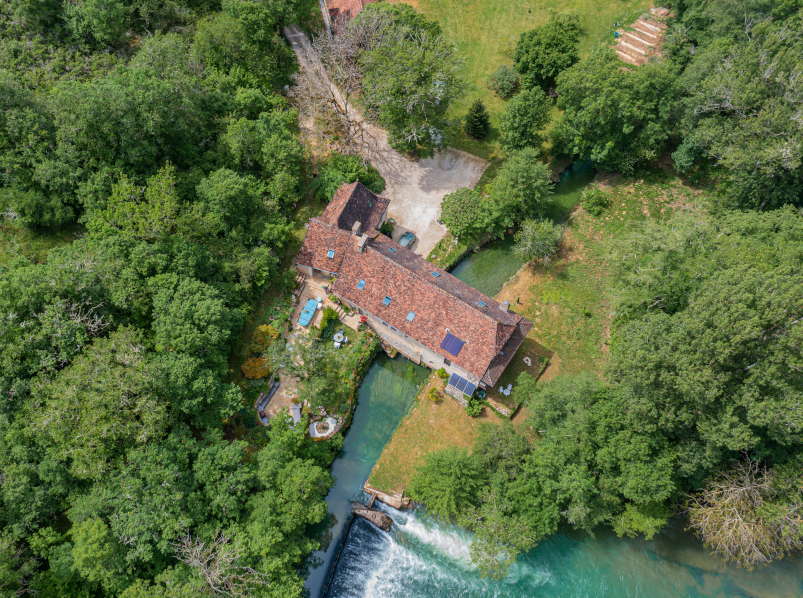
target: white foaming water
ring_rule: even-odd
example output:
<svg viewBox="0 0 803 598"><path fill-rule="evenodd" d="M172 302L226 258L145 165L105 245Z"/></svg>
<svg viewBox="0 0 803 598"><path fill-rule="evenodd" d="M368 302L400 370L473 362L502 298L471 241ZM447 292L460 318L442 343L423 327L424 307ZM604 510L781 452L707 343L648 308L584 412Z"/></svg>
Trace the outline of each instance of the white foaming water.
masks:
<svg viewBox="0 0 803 598"><path fill-rule="evenodd" d="M471 561L470 554L471 540L455 530L443 530L439 524L429 521L425 523L418 519L414 514L409 514L404 523L399 524L399 531L414 537L422 543L432 547L444 555L466 567L475 568Z"/></svg>

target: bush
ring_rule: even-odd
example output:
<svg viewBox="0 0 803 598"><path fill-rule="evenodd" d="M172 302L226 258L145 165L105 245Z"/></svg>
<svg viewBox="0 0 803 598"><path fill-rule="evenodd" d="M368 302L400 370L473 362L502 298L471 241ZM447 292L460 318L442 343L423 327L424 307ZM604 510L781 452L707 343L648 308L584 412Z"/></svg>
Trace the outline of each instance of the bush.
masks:
<svg viewBox="0 0 803 598"><path fill-rule="evenodd" d="M436 389L437 388L431 387L427 393L427 397L434 403L437 403L438 401L441 397L440 392Z"/></svg>
<svg viewBox="0 0 803 598"><path fill-rule="evenodd" d="M583 200L582 205L585 210L598 218L610 205L610 201L606 194L597 188L593 187L583 192Z"/></svg>
<svg viewBox="0 0 803 598"><path fill-rule="evenodd" d="M390 238L393 232L394 226L392 222L386 220L380 227L379 230L380 233Z"/></svg>
<svg viewBox="0 0 803 598"><path fill-rule="evenodd" d="M449 375L444 368L440 368L440 369L436 371L436 375L442 379L445 380L449 378Z"/></svg>
<svg viewBox="0 0 803 598"><path fill-rule="evenodd" d="M381 193L385 187L385 181L377 169L367 162L364 163L361 157L354 155L347 156L339 153L332 153L324 165L315 180L313 188L316 198L320 201L329 201L334 195L343 183L352 183L358 180L374 193Z"/></svg>
<svg viewBox="0 0 803 598"><path fill-rule="evenodd" d="M279 331L272 325L260 325L255 331L252 337L252 350L257 353L262 353L269 347L272 342L280 337Z"/></svg>
<svg viewBox="0 0 803 598"><path fill-rule="evenodd" d="M556 252L564 231L563 226L555 225L550 220L528 220L524 222L515 236L515 244L513 250L516 255L528 261L536 258L545 266L550 263Z"/></svg>
<svg viewBox="0 0 803 598"><path fill-rule="evenodd" d="M500 65L494 73L488 78L488 87L498 96L504 99L511 97L517 91L519 82L519 74L512 66L506 65Z"/></svg>
<svg viewBox="0 0 803 598"><path fill-rule="evenodd" d="M467 400L467 404L465 409L467 414L472 418L477 417L482 413L483 403L478 399L474 397L469 397Z"/></svg>

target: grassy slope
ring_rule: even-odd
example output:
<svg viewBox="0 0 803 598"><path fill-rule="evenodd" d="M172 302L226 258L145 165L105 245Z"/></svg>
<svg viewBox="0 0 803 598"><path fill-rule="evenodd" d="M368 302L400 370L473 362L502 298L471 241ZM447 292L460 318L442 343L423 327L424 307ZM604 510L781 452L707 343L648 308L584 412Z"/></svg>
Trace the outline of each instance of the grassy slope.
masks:
<svg viewBox="0 0 803 598"><path fill-rule="evenodd" d="M612 39L615 23L623 19L628 12L640 11L652 5L648 0L493 0L407 0L421 11L440 22L446 36L456 44L465 61L464 75L467 81L467 92L463 100L455 104L452 110L452 117L462 119L466 114L469 104L479 97L485 104L491 114L491 132L485 140L476 143L461 133L454 142L454 146L486 159L492 159L500 155L498 117L504 107L504 101L493 95L486 85L488 77L502 63L512 64L512 55L519 35L548 20L550 10L563 11L576 10L580 15L584 32L581 38L581 55L586 56L598 41L609 35Z"/></svg>
<svg viewBox="0 0 803 598"><path fill-rule="evenodd" d="M509 299L513 305L520 301L516 309L534 322L535 326L528 336L541 346L535 353L551 358L544 377L549 378L559 373L576 373L587 370L603 375L607 354L607 344L616 290L611 279L611 256L622 236L649 218L663 218L679 207L703 200L699 191L685 185L674 175L656 170L641 174L641 178L626 180L618 176L597 178L596 184L607 191L612 204L602 216L596 218L579 208L573 213L557 262L547 269L531 264L525 265L499 294L496 299Z"/></svg>

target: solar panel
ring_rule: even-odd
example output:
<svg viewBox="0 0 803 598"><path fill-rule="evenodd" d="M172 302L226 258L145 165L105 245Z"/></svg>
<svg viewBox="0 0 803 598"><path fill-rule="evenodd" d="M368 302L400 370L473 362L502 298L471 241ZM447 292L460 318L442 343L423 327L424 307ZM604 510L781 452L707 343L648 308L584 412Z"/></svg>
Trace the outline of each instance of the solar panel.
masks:
<svg viewBox="0 0 803 598"><path fill-rule="evenodd" d="M450 385L467 395L470 396L475 392L476 386L467 380L456 374L452 374L449 381L449 385Z"/></svg>
<svg viewBox="0 0 803 598"><path fill-rule="evenodd" d="M445 350L453 356L457 356L465 343L460 339L447 332L445 337L440 346L440 348Z"/></svg>

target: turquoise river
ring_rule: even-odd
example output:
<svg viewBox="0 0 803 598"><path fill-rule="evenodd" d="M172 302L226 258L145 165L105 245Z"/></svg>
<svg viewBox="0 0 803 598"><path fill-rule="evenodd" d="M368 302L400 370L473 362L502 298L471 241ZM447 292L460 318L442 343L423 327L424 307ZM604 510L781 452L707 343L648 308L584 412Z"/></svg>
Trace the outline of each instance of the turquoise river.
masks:
<svg viewBox="0 0 803 598"><path fill-rule="evenodd" d="M394 521L392 532L384 533L362 519L350 520L348 502L368 499L361 489L379 455L413 402L429 371L400 357L391 360L383 354L375 360L360 387L356 411L343 448L331 471L337 482L327 497L329 517L312 531L323 547L308 562L310 571L305 584L312 598L415 598L422 597L467 598L483 597L548 598L636 597L651 598L697 597L740 598L803 598L803 557L796 556L755 571L746 571L712 556L678 519L652 540L618 538L607 527L596 530L595 536L565 528L520 557L505 579L497 581L482 578L470 563L469 553L472 537L462 529L434 520L421 511L400 512L377 503ZM510 250L510 238L493 243L463 260L452 273L493 297L521 265ZM551 218L563 221L593 176L591 168L574 168L556 187Z"/></svg>

